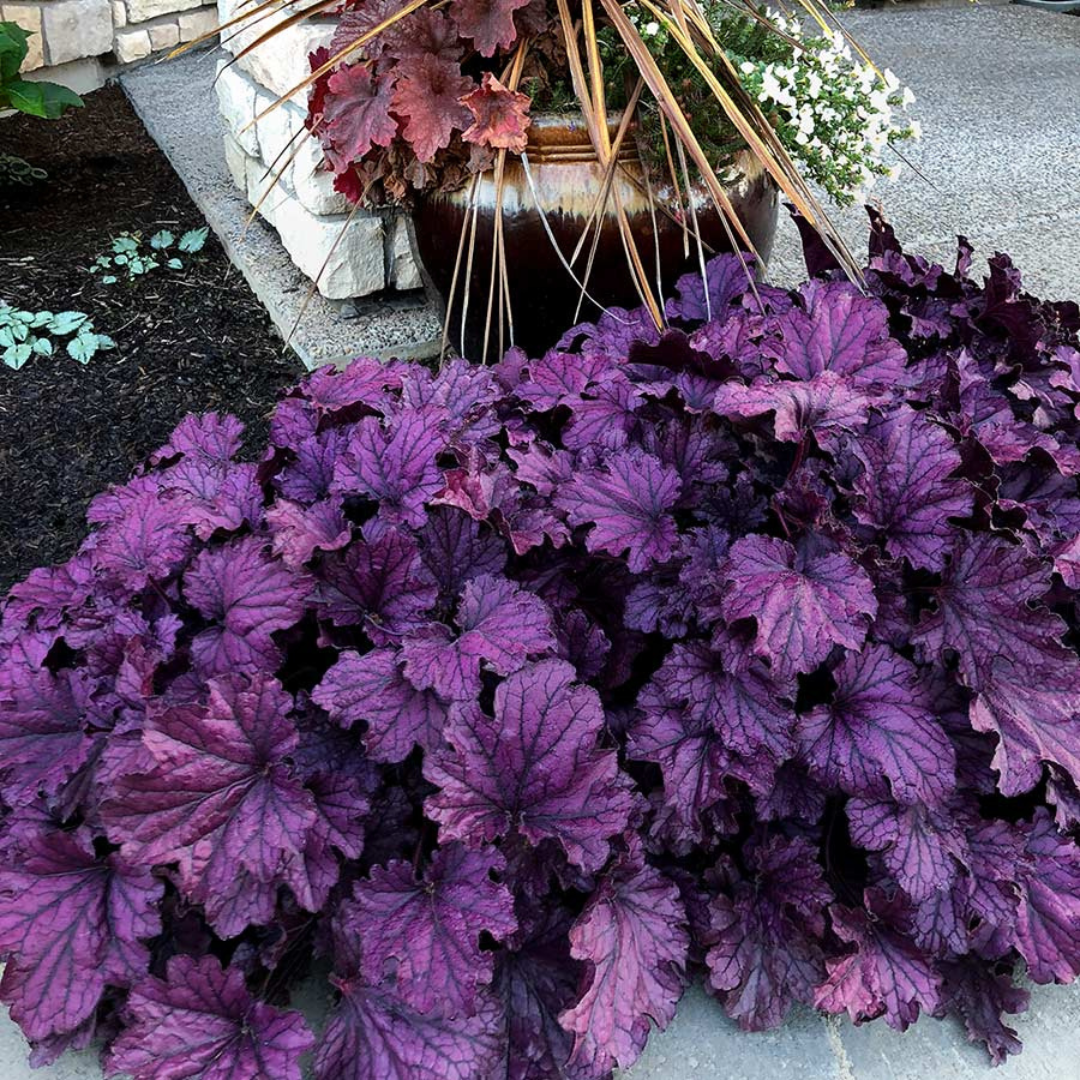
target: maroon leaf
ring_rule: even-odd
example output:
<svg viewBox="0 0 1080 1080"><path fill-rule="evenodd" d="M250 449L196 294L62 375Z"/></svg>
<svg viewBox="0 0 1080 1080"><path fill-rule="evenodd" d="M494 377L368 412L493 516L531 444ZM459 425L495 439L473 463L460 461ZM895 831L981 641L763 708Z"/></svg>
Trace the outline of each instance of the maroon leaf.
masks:
<svg viewBox="0 0 1080 1080"><path fill-rule="evenodd" d="M398 123L391 114L395 87L395 79L389 74L376 75L367 64L342 65L329 78L324 110L324 122L321 132L327 157L336 172L344 172L355 162L366 156L374 146L388 147L397 135Z"/></svg>
<svg viewBox="0 0 1080 1080"><path fill-rule="evenodd" d="M474 46L482 56L490 57L499 49L508 49L516 40L516 30L514 22L514 12L528 4L530 0L452 0L450 11L462 35L473 40ZM483 84L499 86L498 82L486 72Z"/></svg>
<svg viewBox="0 0 1080 1080"><path fill-rule="evenodd" d="M460 100L473 115L473 122L463 133L463 140L495 149L504 149L520 154L525 150L527 143L527 130L530 124L529 111L531 100L527 95L506 89L490 72L485 72L480 86ZM476 7L491 4L491 11L509 0L455 0L459 5Z"/></svg>
<svg viewBox="0 0 1080 1080"><path fill-rule="evenodd" d="M460 63L452 58L441 59L433 54L404 59L397 66L398 78L393 109L406 120L402 136L412 147L421 162L431 161L439 150L448 146L454 131L462 131L471 124L470 112L461 105L461 99L476 86L472 79L462 75Z"/></svg>

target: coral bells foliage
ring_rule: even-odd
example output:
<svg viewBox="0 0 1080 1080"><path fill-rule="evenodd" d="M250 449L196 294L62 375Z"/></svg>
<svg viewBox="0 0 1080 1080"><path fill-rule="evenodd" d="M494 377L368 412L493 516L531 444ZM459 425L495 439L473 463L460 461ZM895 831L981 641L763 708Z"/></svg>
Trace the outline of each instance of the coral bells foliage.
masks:
<svg viewBox="0 0 1080 1080"><path fill-rule="evenodd" d="M313 71L345 52L345 59L317 80L309 100L308 126L320 140L337 188L355 201L403 200L413 192L430 189L451 190L461 187L471 174L492 167L497 150L524 151L531 99L500 81L509 52L523 34L533 35L534 57L527 68L531 74L546 59L566 58L543 0L453 0L437 9L426 7L399 17L389 28L365 41L368 35L406 6L396 0L354 0L343 7L330 45L310 57Z"/></svg>
<svg viewBox="0 0 1080 1080"><path fill-rule="evenodd" d="M512 352L494 369L358 361L343 372L318 371L282 399L259 463L239 461L240 424L222 416L189 417L135 478L91 504L92 535L67 565L35 572L6 598L0 642L2 996L43 1060L102 1038L108 1068L145 1080L177 1076L293 1080L309 1050L318 1080L597 1080L636 1060L651 1027L667 1025L689 980L701 979L721 1009L749 1030L779 1024L795 1002L903 1029L922 1015L958 1014L997 1062L1020 1047L1007 1016L1026 1007L1015 977L1066 982L1080 973L1080 680L1079 309L1028 297L1005 256L993 258L984 284L970 279L966 244L953 273L904 254L878 221L864 295L811 250L818 277L791 293L748 281L732 257L683 282L661 335L641 312L611 312L538 359ZM288 1003L289 988L313 972L333 985L333 1008L317 1035Z"/></svg>

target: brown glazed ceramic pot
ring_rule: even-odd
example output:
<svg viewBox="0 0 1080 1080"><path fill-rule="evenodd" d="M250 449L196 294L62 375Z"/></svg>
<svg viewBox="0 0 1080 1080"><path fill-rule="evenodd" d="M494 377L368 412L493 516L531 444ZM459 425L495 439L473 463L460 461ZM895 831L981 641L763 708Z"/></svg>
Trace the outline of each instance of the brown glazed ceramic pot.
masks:
<svg viewBox="0 0 1080 1080"><path fill-rule="evenodd" d="M532 119L526 152L532 185L520 157L506 156L502 210L515 343L534 356L542 354L572 325L581 290L556 253L536 207L539 202L565 259L569 260L594 207L604 176L581 116L541 115ZM424 197L413 213L413 243L428 285L446 306L471 197L476 199L477 215L473 271L469 281L463 352L469 360L481 361L487 316L497 205L494 173L482 175L474 195L472 183L459 192ZM777 223L778 201L776 186L752 157L746 154L735 163L743 177L726 191L762 259L769 256ZM587 291L603 306L636 307L640 305L617 222L613 199L609 198ZM653 289L657 259L653 217L644 191L642 165L628 135L620 153L622 166L614 179ZM670 217L656 213L660 267L665 299L679 275L699 267L696 245L691 241L689 259L685 253L683 228ZM693 195L702 238L716 253L732 250L723 222L703 189ZM468 242L467 237L451 318L450 345L462 349L461 318ZM497 291L487 360L495 359L499 347ZM595 227L573 269L579 280L583 277ZM596 319L601 310L587 299L582 303L579 321ZM617 136L619 116L607 118L612 140ZM502 337L505 348L510 344L508 328Z"/></svg>

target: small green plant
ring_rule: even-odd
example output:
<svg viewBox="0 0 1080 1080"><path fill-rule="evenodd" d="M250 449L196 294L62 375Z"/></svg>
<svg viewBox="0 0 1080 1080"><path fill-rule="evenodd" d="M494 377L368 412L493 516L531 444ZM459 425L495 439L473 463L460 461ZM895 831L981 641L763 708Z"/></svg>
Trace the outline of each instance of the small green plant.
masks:
<svg viewBox="0 0 1080 1080"><path fill-rule="evenodd" d="M124 273L130 282L163 266L176 271L184 269L184 261L172 252L193 255L201 251L205 244L209 231L208 227L186 231L177 242L173 233L167 230L158 231L148 241L149 250L143 247L142 234L125 232L112 241L111 254L99 256L90 268L90 273L101 274L102 283L108 285L115 284Z"/></svg>
<svg viewBox="0 0 1080 1080"><path fill-rule="evenodd" d="M0 301L0 358L7 367L20 370L32 356L52 356L58 350L52 338L69 338L64 349L71 358L84 365L99 351L115 348L115 343L110 337L96 332L90 319L86 314L70 311L55 313L47 311L31 312L20 310Z"/></svg>
<svg viewBox="0 0 1080 1080"><path fill-rule="evenodd" d="M32 165L20 157L0 152L0 186L12 186L16 185L29 186L36 182L48 179L46 171Z"/></svg>
<svg viewBox="0 0 1080 1080"><path fill-rule="evenodd" d="M82 98L66 87L50 82L25 80L19 77L19 72L28 52L28 41L31 34L15 22L0 22L0 109L11 109L46 119L57 119L70 108L83 106Z"/></svg>

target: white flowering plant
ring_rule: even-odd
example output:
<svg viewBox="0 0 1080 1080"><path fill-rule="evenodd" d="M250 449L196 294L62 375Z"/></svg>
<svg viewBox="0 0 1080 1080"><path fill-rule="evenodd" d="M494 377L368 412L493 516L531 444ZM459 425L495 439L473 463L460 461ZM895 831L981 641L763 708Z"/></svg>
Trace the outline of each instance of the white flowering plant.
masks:
<svg viewBox="0 0 1080 1080"><path fill-rule="evenodd" d="M713 35L731 66L716 58L712 71L717 80L730 82L733 68L742 88L760 108L795 165L806 178L816 182L837 204L848 205L866 193L879 177L895 177L901 168L899 154L887 155L889 148L920 135L919 123L906 114L915 97L888 69L880 72L857 56L838 29L807 33L800 21L769 8L741 9L721 0L701 5ZM629 5L624 9L665 74L681 108L692 121L694 133L720 176L734 179L733 159L746 145L698 68L688 58L664 19L647 6ZM610 100L628 95L634 73L616 36L600 34ZM649 158L659 164L666 161L659 107L645 94L641 102L639 138Z"/></svg>

